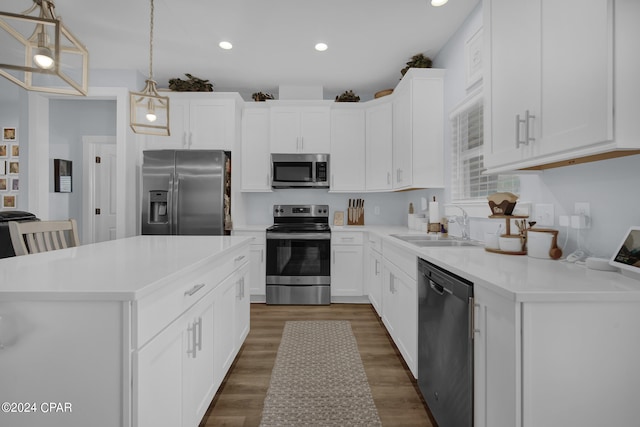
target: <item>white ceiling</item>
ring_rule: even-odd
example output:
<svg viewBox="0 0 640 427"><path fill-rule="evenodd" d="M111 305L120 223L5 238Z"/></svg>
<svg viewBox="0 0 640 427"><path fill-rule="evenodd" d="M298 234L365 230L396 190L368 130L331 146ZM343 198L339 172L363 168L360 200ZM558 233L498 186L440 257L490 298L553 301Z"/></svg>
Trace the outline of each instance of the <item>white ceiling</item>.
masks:
<svg viewBox="0 0 640 427"><path fill-rule="evenodd" d="M322 85L326 94L338 94L350 89L359 94L371 94L379 90L394 87L401 76L400 70L415 53L423 53L433 58L480 0L453 0L439 8L432 7L427 0L155 0L154 47L154 75L159 87L167 87L169 78L185 78L184 73L212 81L215 91L264 92L277 94L279 84ZM146 76L149 71L149 0L54 0L57 14L76 37L86 45L90 53L90 69L136 69ZM31 6L33 0L2 0L1 10L18 13ZM218 42L224 39L233 43L234 48L228 52L218 48ZM313 47L320 40L330 45L326 52L316 52Z"/></svg>

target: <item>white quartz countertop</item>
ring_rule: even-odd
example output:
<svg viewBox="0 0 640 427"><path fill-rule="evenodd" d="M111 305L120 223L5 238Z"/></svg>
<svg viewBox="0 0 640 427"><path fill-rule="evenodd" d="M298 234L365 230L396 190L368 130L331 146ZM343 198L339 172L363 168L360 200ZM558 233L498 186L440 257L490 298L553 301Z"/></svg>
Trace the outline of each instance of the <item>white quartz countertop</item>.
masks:
<svg viewBox="0 0 640 427"><path fill-rule="evenodd" d="M402 227L366 226L361 230L375 233L383 237L383 253L385 243L403 247L421 258L473 282L475 286L481 286L515 301L525 302L564 301L640 301L640 280L624 276L620 273L591 270L583 266L556 260L537 259L532 257L491 253L484 250L483 246L441 247L430 247L420 248L391 236L391 234L419 233Z"/></svg>
<svg viewBox="0 0 640 427"><path fill-rule="evenodd" d="M185 269L196 268L250 242L252 238L241 236L138 236L37 254L0 259L0 301L29 299L50 300L133 300L149 293L172 276L179 277Z"/></svg>

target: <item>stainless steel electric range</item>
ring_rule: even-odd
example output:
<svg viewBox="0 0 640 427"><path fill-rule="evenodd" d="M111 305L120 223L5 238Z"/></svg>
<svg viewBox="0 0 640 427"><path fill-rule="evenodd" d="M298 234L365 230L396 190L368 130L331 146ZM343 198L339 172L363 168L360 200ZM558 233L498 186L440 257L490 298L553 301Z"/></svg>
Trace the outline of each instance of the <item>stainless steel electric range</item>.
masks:
<svg viewBox="0 0 640 427"><path fill-rule="evenodd" d="M274 205L273 209L274 225L266 229L266 304L273 304L330 305L331 295L330 253L331 249L331 230L328 222L329 212L329 205Z"/></svg>

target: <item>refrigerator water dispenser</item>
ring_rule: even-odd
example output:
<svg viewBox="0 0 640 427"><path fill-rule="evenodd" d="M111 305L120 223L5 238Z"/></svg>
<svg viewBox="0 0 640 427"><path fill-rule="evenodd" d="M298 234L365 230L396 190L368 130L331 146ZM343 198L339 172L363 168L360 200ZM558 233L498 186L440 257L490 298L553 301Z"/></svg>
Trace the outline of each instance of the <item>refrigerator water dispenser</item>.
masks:
<svg viewBox="0 0 640 427"><path fill-rule="evenodd" d="M149 192L149 213L148 217L151 224L164 224L168 223L168 191L155 190Z"/></svg>

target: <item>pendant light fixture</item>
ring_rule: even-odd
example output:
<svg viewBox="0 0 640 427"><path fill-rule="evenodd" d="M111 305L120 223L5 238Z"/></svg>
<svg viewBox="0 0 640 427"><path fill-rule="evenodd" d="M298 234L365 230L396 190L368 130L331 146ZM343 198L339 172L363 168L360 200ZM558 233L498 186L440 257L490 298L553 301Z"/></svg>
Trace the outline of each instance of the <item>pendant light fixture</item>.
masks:
<svg viewBox="0 0 640 427"><path fill-rule="evenodd" d="M78 39L74 37L55 14L53 1L47 0L34 0L31 8L19 14L0 11L0 75L28 90L60 94L87 95L88 87L88 51Z"/></svg>
<svg viewBox="0 0 640 427"><path fill-rule="evenodd" d="M154 0L150 0L150 11L149 76L142 92L130 92L130 125L134 132L140 134L146 134L164 136L170 136L169 121L169 97L159 95L156 86L156 82L153 78L153 41L154 19Z"/></svg>

